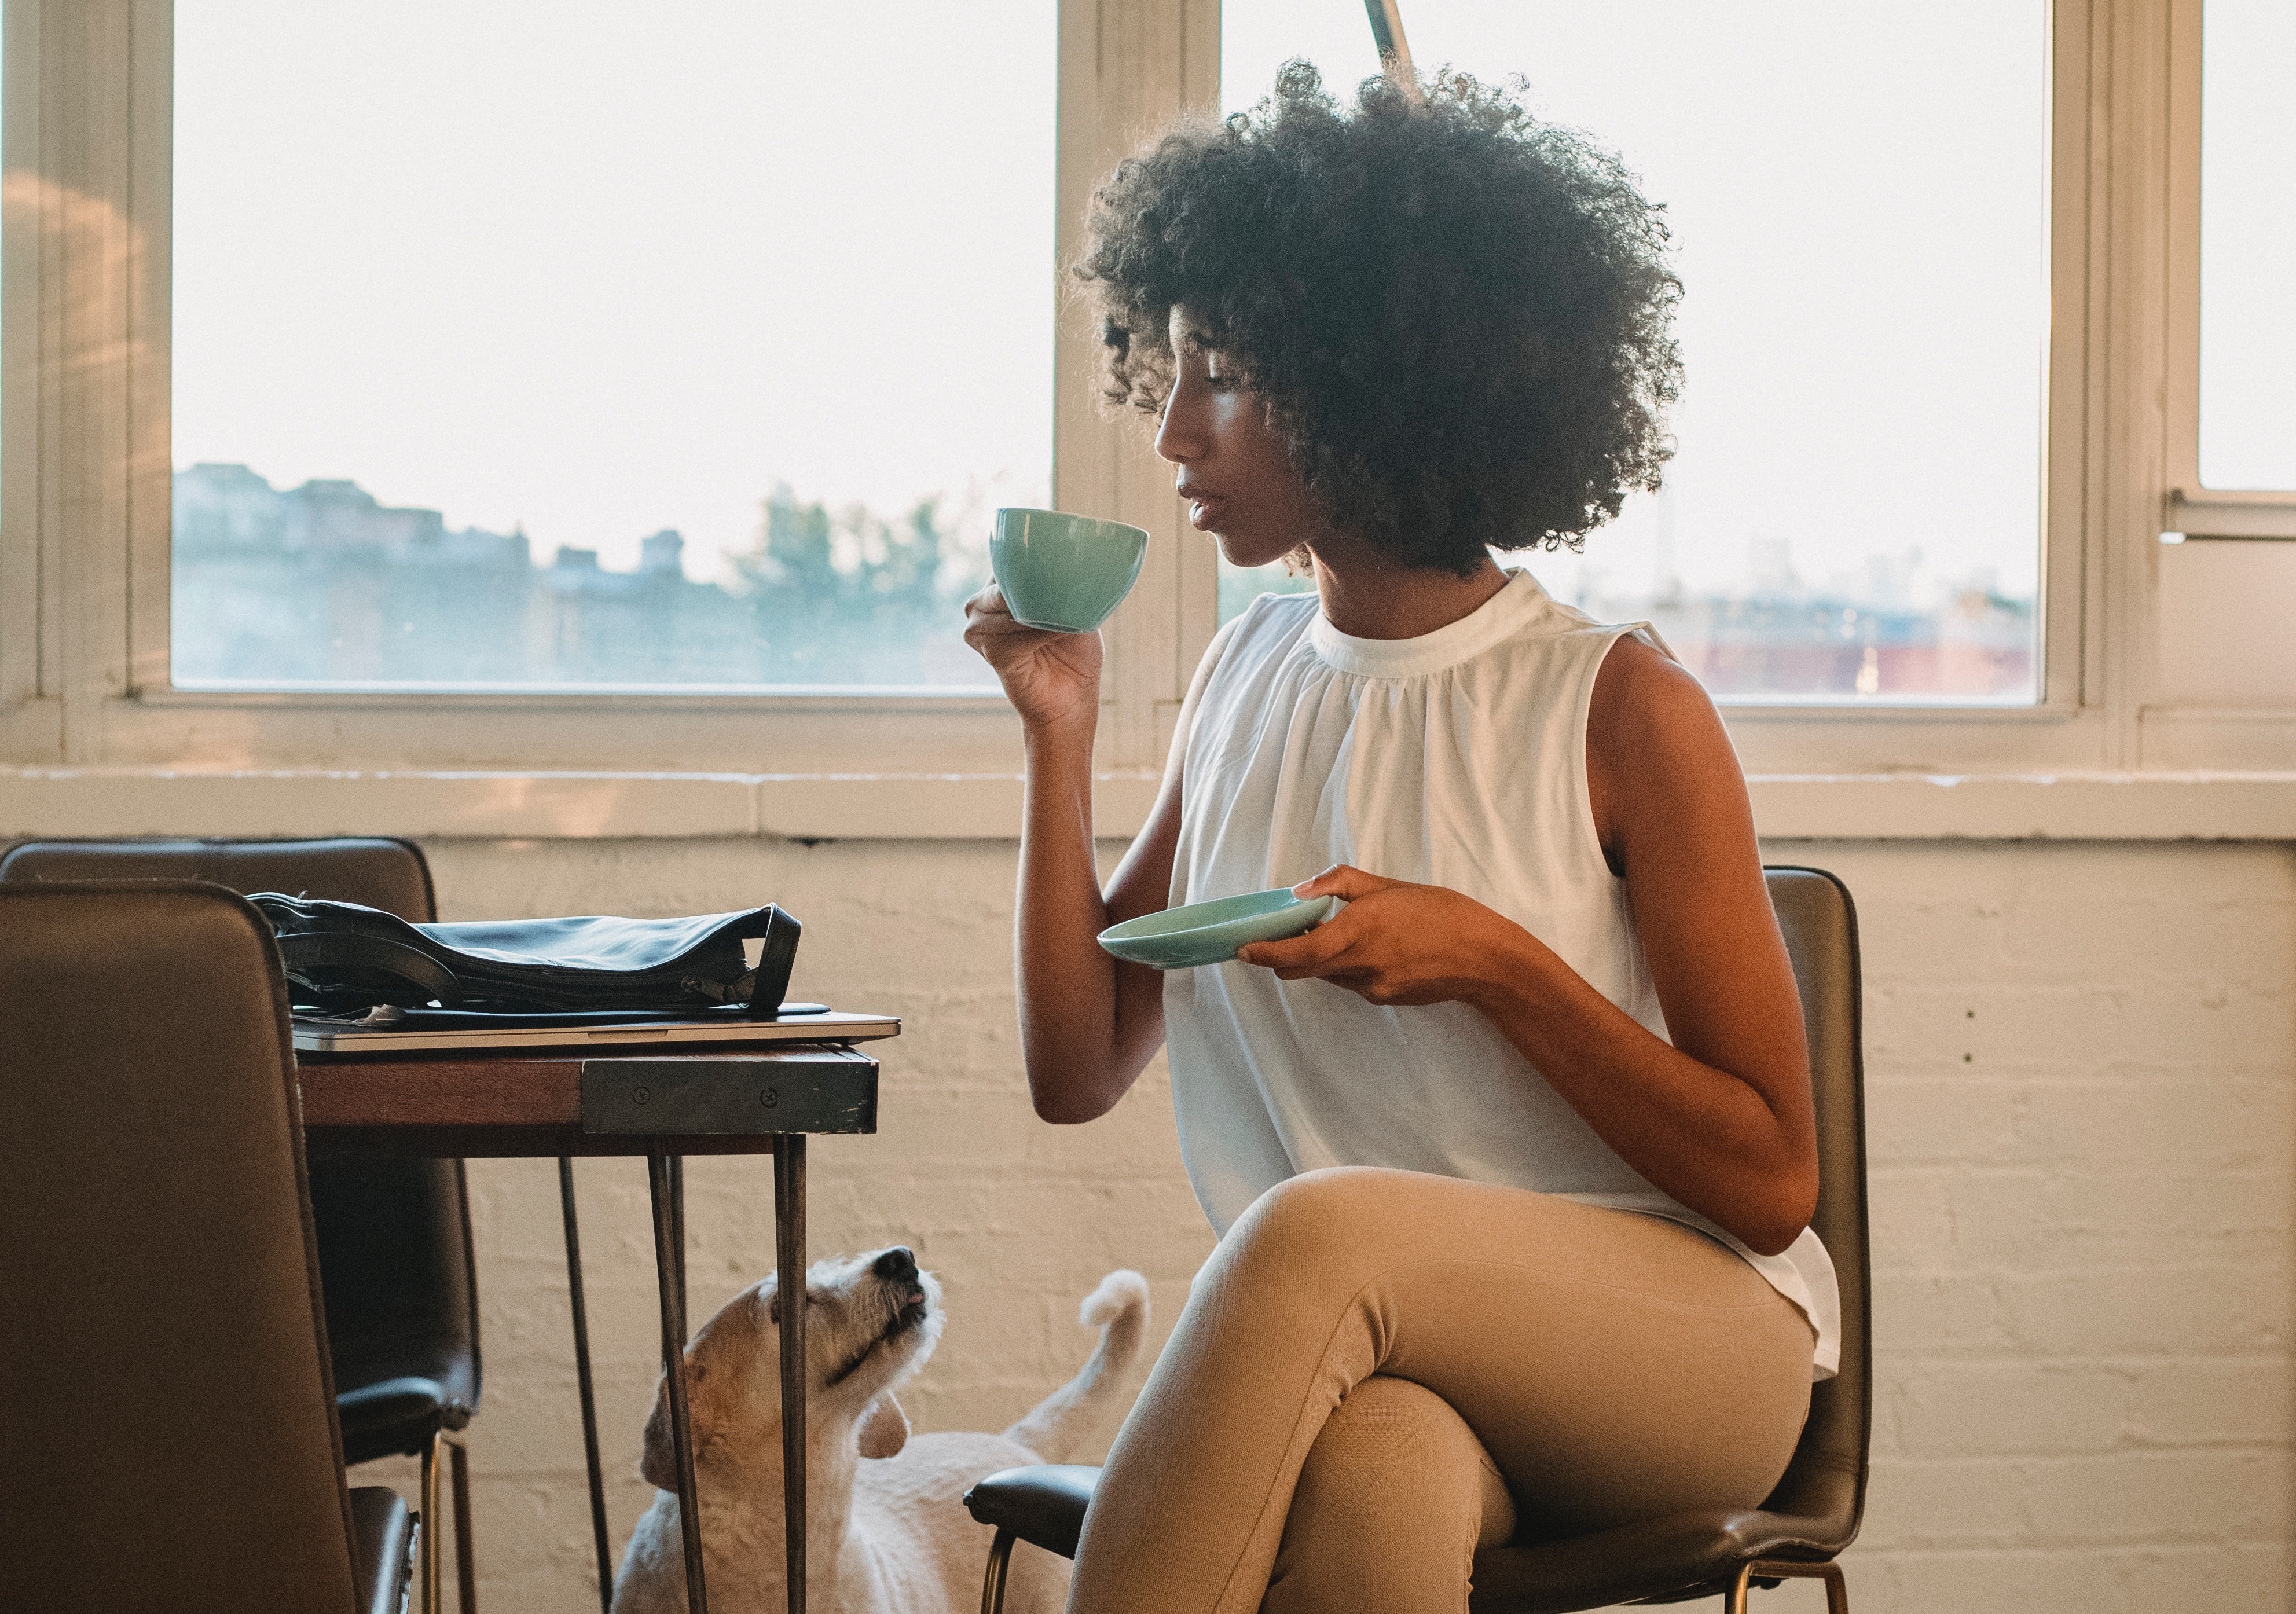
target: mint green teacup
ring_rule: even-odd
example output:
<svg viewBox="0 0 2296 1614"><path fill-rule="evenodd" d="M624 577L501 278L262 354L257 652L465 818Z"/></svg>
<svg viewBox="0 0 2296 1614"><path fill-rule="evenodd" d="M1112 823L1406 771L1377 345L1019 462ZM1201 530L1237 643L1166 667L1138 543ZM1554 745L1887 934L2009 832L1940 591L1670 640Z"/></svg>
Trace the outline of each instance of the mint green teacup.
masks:
<svg viewBox="0 0 2296 1614"><path fill-rule="evenodd" d="M1027 627L1064 633L1085 633L1099 627L1128 594L1142 568L1150 535L1137 527L1069 513L1030 508L997 509L989 552L993 572L1013 617Z"/></svg>

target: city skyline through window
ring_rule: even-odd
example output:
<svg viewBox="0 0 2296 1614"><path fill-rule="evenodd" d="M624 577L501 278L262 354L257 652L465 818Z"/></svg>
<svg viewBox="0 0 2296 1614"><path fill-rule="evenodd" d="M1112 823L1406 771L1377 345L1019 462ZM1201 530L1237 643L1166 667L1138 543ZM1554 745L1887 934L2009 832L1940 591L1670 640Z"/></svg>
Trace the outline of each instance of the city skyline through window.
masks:
<svg viewBox="0 0 2296 1614"><path fill-rule="evenodd" d="M641 13L590 1L361 8L237 0L176 12L174 246L175 679L185 686L798 684L993 687L961 642L960 599L981 580L993 507L1047 503L1051 459L1055 4L1037 0L978 16L911 0L880 4L865 75L850 70L853 17L786 4L718 4Z"/></svg>

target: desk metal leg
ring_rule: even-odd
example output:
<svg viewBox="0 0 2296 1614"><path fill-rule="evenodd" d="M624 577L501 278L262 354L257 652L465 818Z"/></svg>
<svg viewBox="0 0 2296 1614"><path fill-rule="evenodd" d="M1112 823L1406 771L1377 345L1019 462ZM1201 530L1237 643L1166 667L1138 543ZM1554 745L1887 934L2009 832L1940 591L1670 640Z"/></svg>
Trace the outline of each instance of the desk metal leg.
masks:
<svg viewBox="0 0 2296 1614"><path fill-rule="evenodd" d="M784 1486L786 1571L790 1614L805 1614L807 1554L806 1303L805 1135L787 1133L775 1137L775 1196Z"/></svg>
<svg viewBox="0 0 2296 1614"><path fill-rule="evenodd" d="M558 1161L575 1353L602 1614L611 1614L613 1571L604 1499L592 1364L586 1323L586 1309L572 1159L562 1156Z"/></svg>
<svg viewBox="0 0 2296 1614"><path fill-rule="evenodd" d="M683 1156L668 1156L671 1229L675 1259L675 1274L679 1308L683 1315L687 1307L687 1247L685 1227L685 1190Z"/></svg>
<svg viewBox="0 0 2296 1614"><path fill-rule="evenodd" d="M677 1157L656 1151L648 1157L662 1331L662 1345L686 1576L689 1614L708 1614L703 1556L688 1404L685 1350L687 1336L683 1284L680 1279L682 1248L673 1236L682 1221L675 1204Z"/></svg>

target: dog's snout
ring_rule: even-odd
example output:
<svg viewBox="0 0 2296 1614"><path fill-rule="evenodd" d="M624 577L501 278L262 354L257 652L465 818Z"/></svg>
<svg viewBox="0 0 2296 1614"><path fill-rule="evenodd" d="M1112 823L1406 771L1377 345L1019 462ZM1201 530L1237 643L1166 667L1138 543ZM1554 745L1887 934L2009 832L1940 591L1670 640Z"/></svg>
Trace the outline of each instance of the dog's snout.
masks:
<svg viewBox="0 0 2296 1614"><path fill-rule="evenodd" d="M881 1255L873 1263L873 1271L880 1278L898 1282L911 1282L916 1277L918 1270L913 1251L906 1247L895 1247Z"/></svg>

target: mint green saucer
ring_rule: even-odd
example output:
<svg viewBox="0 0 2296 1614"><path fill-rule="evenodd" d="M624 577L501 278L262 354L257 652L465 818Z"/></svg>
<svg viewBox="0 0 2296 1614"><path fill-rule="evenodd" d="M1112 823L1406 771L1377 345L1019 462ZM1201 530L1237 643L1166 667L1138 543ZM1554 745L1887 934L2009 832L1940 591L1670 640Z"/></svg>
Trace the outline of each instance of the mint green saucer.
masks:
<svg viewBox="0 0 2296 1614"><path fill-rule="evenodd" d="M1096 938L1103 948L1119 958L1160 969L1188 968L1231 961L1244 944L1297 937L1328 918L1338 899L1330 896L1307 900L1296 899L1289 888L1280 888L1158 912L1109 928Z"/></svg>

